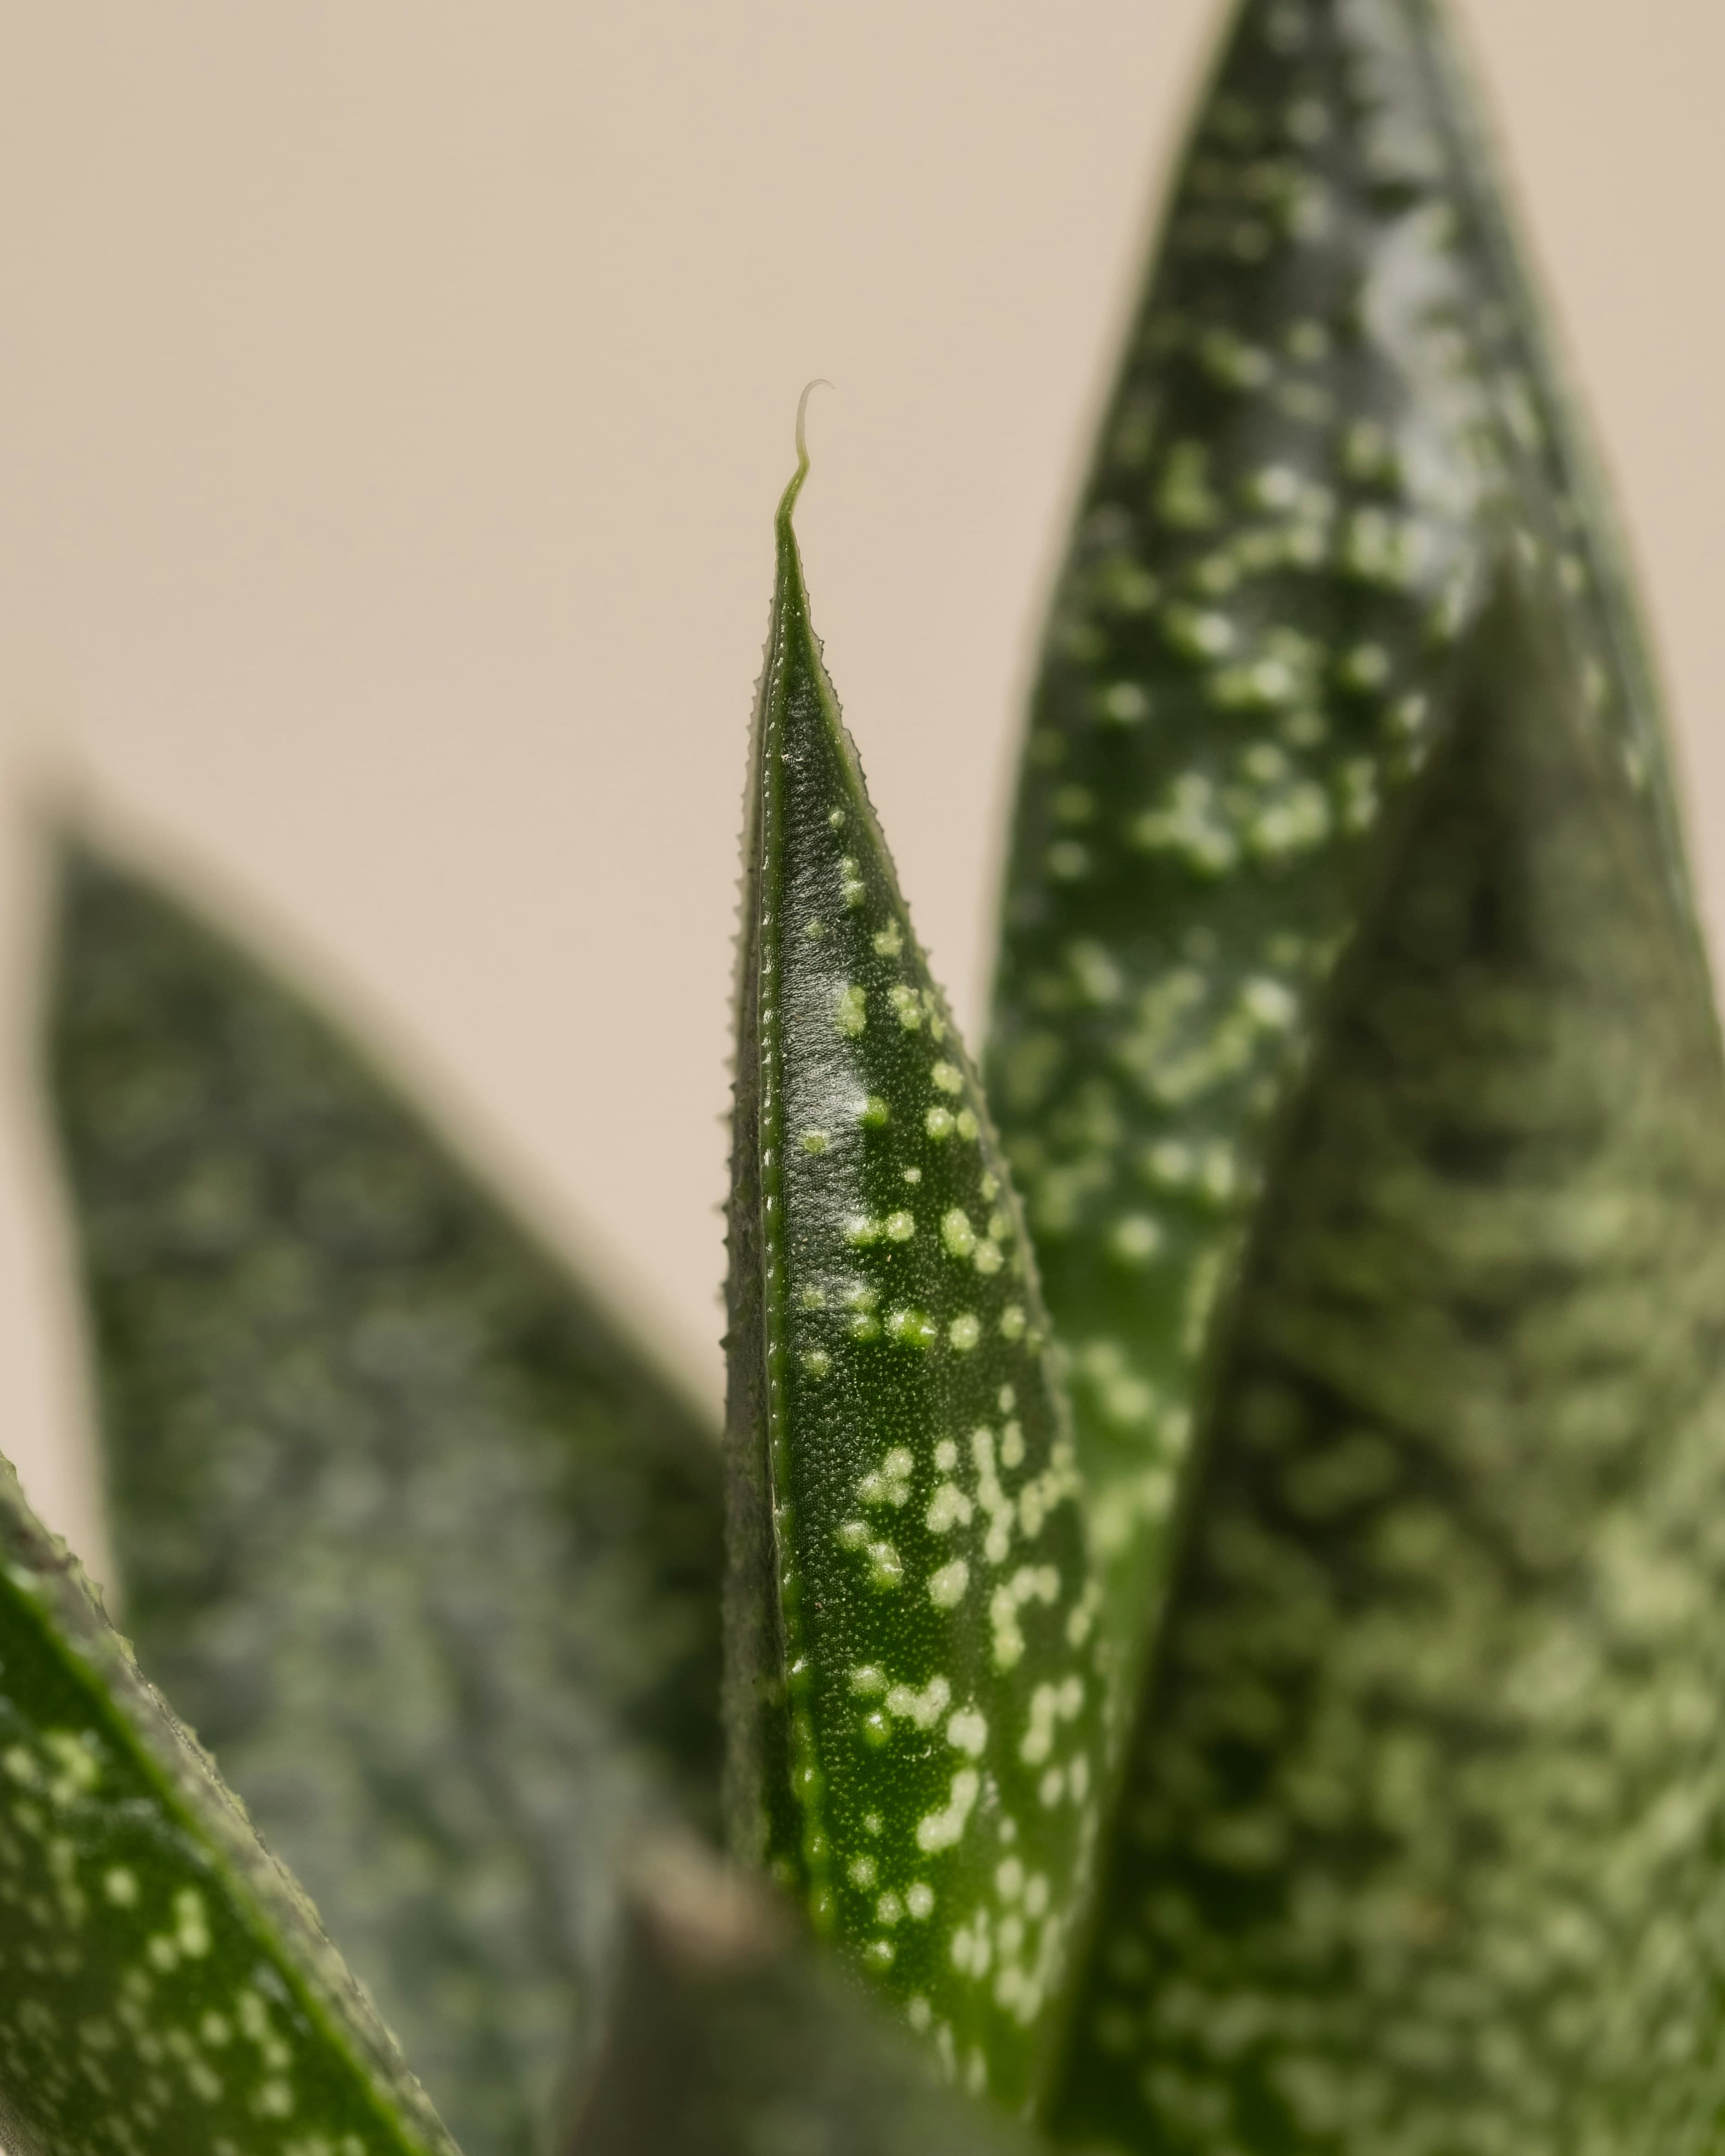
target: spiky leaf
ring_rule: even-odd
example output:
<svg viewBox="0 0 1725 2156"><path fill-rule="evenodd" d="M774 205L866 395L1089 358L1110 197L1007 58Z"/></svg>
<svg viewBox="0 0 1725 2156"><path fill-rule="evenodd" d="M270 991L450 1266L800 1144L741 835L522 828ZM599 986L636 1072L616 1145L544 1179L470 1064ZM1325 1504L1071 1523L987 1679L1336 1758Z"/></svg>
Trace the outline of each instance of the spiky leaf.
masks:
<svg viewBox="0 0 1725 2156"><path fill-rule="evenodd" d="M1492 520L1506 499L1536 500L1538 543L1553 549L1588 708L1614 737L1676 893L1684 888L1659 723L1614 546L1515 261L1485 146L1433 0L1245 0L1201 111L1099 445L1043 660L1014 829L988 1085L1019 1175L1055 1322L1070 1350L1080 1450L1095 1490L1122 1635L1138 1640L1154 1598L1220 1292L1263 1176L1278 1114L1298 1088L1337 957L1370 907L1385 816L1446 724L1449 660L1482 602Z"/></svg>
<svg viewBox="0 0 1725 2156"><path fill-rule="evenodd" d="M75 850L66 856L54 979L54 1089L72 1177L92 1310L116 1544L140 1652L302 1877L474 2156L534 2147L606 1953L620 1851L661 1801L716 1824L721 1522L716 1449L694 1414L555 1262L531 1244L357 1055L288 991L139 877Z"/></svg>
<svg viewBox="0 0 1725 2156"><path fill-rule="evenodd" d="M569 2147L569 2156L770 2156L770 2152L816 2151L832 2156L1029 2156L1027 2148L1002 2121L940 2086L927 2060L862 1992L854 1976L795 1937L786 1914L760 1882L724 1870L686 1843L656 1847L635 1883L616 2015Z"/></svg>
<svg viewBox="0 0 1725 2156"><path fill-rule="evenodd" d="M0 2120L21 2150L50 2156L182 2156L193 2148L264 2156L454 2156L453 2145L291 1881L272 1861L203 1755L139 1676L126 1644L107 1625L74 1563L28 1513L10 1467L0 1461Z"/></svg>
<svg viewBox="0 0 1725 2156"><path fill-rule="evenodd" d="M1098 1777L1092 1599L1072 1452L1018 1209L971 1069L918 946L814 637L790 516L802 468L778 516L778 578L755 728L746 855L732 1233L732 1646L738 1834L799 1892L819 1930L837 1938L900 2000L968 2083L1020 2106L1039 2088L1091 1838Z"/></svg>

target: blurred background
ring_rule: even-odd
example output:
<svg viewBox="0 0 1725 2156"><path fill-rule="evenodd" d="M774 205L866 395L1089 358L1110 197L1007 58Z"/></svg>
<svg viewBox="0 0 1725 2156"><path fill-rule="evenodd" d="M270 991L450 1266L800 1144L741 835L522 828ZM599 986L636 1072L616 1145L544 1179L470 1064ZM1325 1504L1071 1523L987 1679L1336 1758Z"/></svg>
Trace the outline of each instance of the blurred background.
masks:
<svg viewBox="0 0 1725 2156"><path fill-rule="evenodd" d="M306 982L383 1055L517 1204L656 1337L691 1390L717 1404L731 952L744 744L769 594L769 523L805 378L832 377L810 413L815 471L798 516L819 625L922 932L973 1041L983 1001L1008 767L1038 614L1182 113L1220 19L1215 0L311 0L244 8L229 0L68 0L0 12L0 1436L42 1512L104 1570L75 1317L33 1071L45 814L75 811ZM1725 654L1718 632L1725 548L1724 9L1707 0L1458 0L1570 357L1615 478L1671 690L1710 927L1725 938Z"/></svg>

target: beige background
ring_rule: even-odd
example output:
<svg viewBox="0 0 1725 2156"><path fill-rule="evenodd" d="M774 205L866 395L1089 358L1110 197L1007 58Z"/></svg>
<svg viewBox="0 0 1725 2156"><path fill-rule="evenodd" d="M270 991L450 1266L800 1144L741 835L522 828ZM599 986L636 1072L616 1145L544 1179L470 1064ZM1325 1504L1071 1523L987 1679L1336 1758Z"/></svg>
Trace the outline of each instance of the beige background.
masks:
<svg viewBox="0 0 1725 2156"><path fill-rule="evenodd" d="M31 801L67 788L359 1014L526 1206L655 1321L692 1385L716 1399L729 957L743 741L768 600L768 525L804 377L834 378L811 417L817 468L800 517L819 624L922 930L968 1022L979 1009L1006 753L1033 621L1179 115L1216 17L1209 0L59 0L0 13L0 906L6 1089L0 1127L0 1439L44 1510L101 1565L60 1236L30 1096ZM1464 10L1645 572L1683 742L1711 919L1725 926L1725 772L1718 567L1725 557L1724 8L1707 0L1472 0Z"/></svg>

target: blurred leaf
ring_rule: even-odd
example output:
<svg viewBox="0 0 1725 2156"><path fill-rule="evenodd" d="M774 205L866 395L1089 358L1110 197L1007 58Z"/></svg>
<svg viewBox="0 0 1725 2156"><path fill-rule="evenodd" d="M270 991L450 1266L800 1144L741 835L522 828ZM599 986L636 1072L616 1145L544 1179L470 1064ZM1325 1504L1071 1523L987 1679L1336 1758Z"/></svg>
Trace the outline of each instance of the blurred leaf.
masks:
<svg viewBox="0 0 1725 2156"><path fill-rule="evenodd" d="M745 879L732 1225L731 1425L734 1450L733 1625L738 1834L907 2011L966 2084L1022 2107L1041 2082L1098 1799L1093 1607L1072 1451L1019 1218L973 1075L918 946L813 632L791 517L802 465L778 516L778 578L755 731Z"/></svg>
<svg viewBox="0 0 1725 2156"><path fill-rule="evenodd" d="M661 1847L640 1876L632 1903L617 2010L568 2156L1024 2156L1025 2145L1005 2123L937 2085L926 2059L827 1958L796 1943L783 1913L761 1885L721 1869L695 1846Z"/></svg>
<svg viewBox="0 0 1725 2156"><path fill-rule="evenodd" d="M204 1758L139 1676L126 1644L109 1628L74 1563L28 1513L10 1467L0 1462L0 2121L28 2156L184 2156L193 2149L283 2156L454 2156L453 2146L293 1884L271 1860Z"/></svg>
<svg viewBox="0 0 1725 2156"><path fill-rule="evenodd" d="M1161 1585L1181 1471L1203 1413L1202 1375L1241 1232L1260 1190L1278 1118L1298 1095L1337 958L1372 911L1389 809L1449 725L1452 659L1485 598L1493 519L1507 498L1528 504L1538 546L1553 557L1588 711L1625 765L1680 907L1688 906L1661 727L1617 552L1516 263L1481 133L1431 0L1251 0L1240 9L1198 121L1089 478L1041 668L1016 815L988 1082L1071 1370L1078 1434L1121 1636L1141 1640Z"/></svg>
<svg viewBox="0 0 1725 2156"><path fill-rule="evenodd" d="M1147 1672L1055 2118L1086 2148L1365 2156L1404 2151L1671 2153L1712 2147L1725 2083L1719 1938L1725 1488L1725 1091L1658 712L1615 542L1517 264L1474 111L1430 0L1249 0L1204 105L1087 490L1039 684L1014 835L991 1078L1075 1381L1079 1438L1111 1580L1109 1622Z"/></svg>
<svg viewBox="0 0 1725 2156"><path fill-rule="evenodd" d="M1690 932L1616 736L1597 723L1587 691L1588 645L1550 568L1514 571L1466 646L1453 713L1398 835L1389 886L1340 976L1322 1051L1258 1221L1132 1759L1123 1832L1109 1855L1100 1933L1067 2077L1063 2123L1086 2144L1172 2152L1516 2151L1516 2156L1681 2156L1716 2148L1725 2068L1725 1086L1712 1009L1696 989Z"/></svg>
<svg viewBox="0 0 1725 2156"><path fill-rule="evenodd" d="M562 1270L508 1221L364 1061L289 992L139 878L75 850L65 860L54 1024L54 1085L77 1203L94 1322L115 1537L139 1652L306 1884L470 2151L495 2156L534 2146L580 2015L590 2041L593 1984L611 1933L620 1850L643 1820L672 1803L716 1827L721 1525L716 1450L697 1419Z"/></svg>

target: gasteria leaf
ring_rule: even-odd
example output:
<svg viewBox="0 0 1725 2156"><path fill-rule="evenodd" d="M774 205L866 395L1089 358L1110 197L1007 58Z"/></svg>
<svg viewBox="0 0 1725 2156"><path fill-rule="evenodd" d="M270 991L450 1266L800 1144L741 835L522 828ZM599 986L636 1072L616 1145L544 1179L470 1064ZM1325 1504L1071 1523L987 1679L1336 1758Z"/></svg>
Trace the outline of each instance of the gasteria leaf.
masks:
<svg viewBox="0 0 1725 2156"><path fill-rule="evenodd" d="M0 2119L29 2156L182 2156L192 2148L260 2156L454 2156L450 2141L290 1881L275 1865L202 1754L139 1676L126 1644L108 1627L74 1563L28 1513L10 1468L0 1462Z"/></svg>
<svg viewBox="0 0 1725 2156"><path fill-rule="evenodd" d="M1298 1091L1336 959L1369 910L1389 808L1447 724L1449 661L1482 605L1493 524L1505 501L1536 501L1539 542L1553 553L1587 709L1614 738L1681 907L1687 905L1659 719L1616 552L1513 254L1484 144L1433 0L1249 0L1240 9L1196 130L1099 444L1042 663L1014 826L988 1085L1019 1178L1055 1323L1071 1353L1077 1429L1122 1636L1138 1640L1163 1581L1166 1539L1231 1257L1262 1182L1278 1116Z"/></svg>
<svg viewBox="0 0 1725 2156"><path fill-rule="evenodd" d="M65 858L54 1012L54 1087L74 1193L94 1323L116 1543L140 1651L309 1888L474 2156L536 2148L577 2035L591 2039L623 1846L641 1822L670 1807L717 1829L721 1521L717 1445L636 1349L501 1212L357 1055L291 994L139 877L77 850Z"/></svg>
<svg viewBox="0 0 1725 2156"><path fill-rule="evenodd" d="M569 2148L569 2156L762 2156L762 2151L820 2151L820 2156L1029 2156L1029 2145L1003 2119L937 2083L927 2056L861 1992L853 1976L794 1935L784 1912L762 1883L723 1870L693 1845L657 1846L634 1887L616 2013Z"/></svg>
<svg viewBox="0 0 1725 2156"><path fill-rule="evenodd" d="M732 1686L737 1833L906 2010L967 2084L1023 2107L1040 2087L1099 1795L1094 1606L1070 1443L1020 1218L972 1071L918 946L814 634L791 516L805 460L778 511L777 583L755 726L747 839L731 1238Z"/></svg>
<svg viewBox="0 0 1725 2156"><path fill-rule="evenodd" d="M1258 1222L1142 1714L1065 2096L1064 2122L1086 2147L1370 2156L1437 2149L1694 2156L1715 2147L1725 2082L1725 1087L1714 1021L1636 781L1588 693L1589 653L1552 562L1512 571L1466 646L1451 726L1433 752L1402 828L1389 887L1341 975L1325 1044Z"/></svg>

